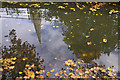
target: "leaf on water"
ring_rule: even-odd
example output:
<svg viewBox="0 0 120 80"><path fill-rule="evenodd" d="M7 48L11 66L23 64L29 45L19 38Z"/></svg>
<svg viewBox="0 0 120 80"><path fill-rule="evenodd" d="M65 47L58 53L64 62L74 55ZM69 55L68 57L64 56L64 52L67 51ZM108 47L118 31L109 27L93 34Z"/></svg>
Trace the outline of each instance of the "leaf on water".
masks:
<svg viewBox="0 0 120 80"><path fill-rule="evenodd" d="M0 71L3 71L3 68L0 68Z"/></svg>
<svg viewBox="0 0 120 80"><path fill-rule="evenodd" d="M25 57L22 59L23 61L28 60L28 59L29 58Z"/></svg>
<svg viewBox="0 0 120 80"><path fill-rule="evenodd" d="M31 77L25 76L22 78L29 79Z"/></svg>
<svg viewBox="0 0 120 80"><path fill-rule="evenodd" d="M93 44L92 43L91 41L86 43L89 45Z"/></svg>
<svg viewBox="0 0 120 80"><path fill-rule="evenodd" d="M10 59L15 60L18 58L15 57Z"/></svg>
<svg viewBox="0 0 120 80"><path fill-rule="evenodd" d="M48 3L44 3L44 5L51 5Z"/></svg>
<svg viewBox="0 0 120 80"><path fill-rule="evenodd" d="M19 24L21 23L16 23Z"/></svg>
<svg viewBox="0 0 120 80"><path fill-rule="evenodd" d="M22 72L19 72L19 74L22 74Z"/></svg>
<svg viewBox="0 0 120 80"><path fill-rule="evenodd" d="M71 47L71 45L67 46L70 47Z"/></svg>
<svg viewBox="0 0 120 80"><path fill-rule="evenodd" d="M64 9L66 8L62 6L58 6L58 8Z"/></svg>
<svg viewBox="0 0 120 80"><path fill-rule="evenodd" d="M32 71L28 71L28 77L34 78L35 77L35 73L31 70Z"/></svg>
<svg viewBox="0 0 120 80"><path fill-rule="evenodd" d="M107 43L107 39L103 39L103 42L106 43Z"/></svg>
<svg viewBox="0 0 120 80"><path fill-rule="evenodd" d="M6 39L6 43L7 42L10 40Z"/></svg>
<svg viewBox="0 0 120 80"><path fill-rule="evenodd" d="M29 67L31 65L26 64L25 67Z"/></svg>
<svg viewBox="0 0 120 80"><path fill-rule="evenodd" d="M75 11L75 8L69 8L74 11Z"/></svg>
<svg viewBox="0 0 120 80"><path fill-rule="evenodd" d="M87 38L90 36L85 36Z"/></svg>
<svg viewBox="0 0 120 80"><path fill-rule="evenodd" d="M15 62L11 62L11 64L15 64Z"/></svg>
<svg viewBox="0 0 120 80"><path fill-rule="evenodd" d="M95 15L98 16L98 14Z"/></svg>
<svg viewBox="0 0 120 80"><path fill-rule="evenodd" d="M73 32L70 32L71 35Z"/></svg>
<svg viewBox="0 0 120 80"><path fill-rule="evenodd" d="M55 26L52 27L55 28Z"/></svg>
<svg viewBox="0 0 120 80"><path fill-rule="evenodd" d="M68 12L63 13L66 14L68 14Z"/></svg>
<svg viewBox="0 0 120 80"><path fill-rule="evenodd" d="M76 21L80 21L80 19L76 19Z"/></svg>
<svg viewBox="0 0 120 80"><path fill-rule="evenodd" d="M59 26L56 26L57 29Z"/></svg>
<svg viewBox="0 0 120 80"><path fill-rule="evenodd" d="M94 29L95 28L91 28L90 31L93 31Z"/></svg>
<svg viewBox="0 0 120 80"><path fill-rule="evenodd" d="M39 78L44 78L44 76L42 75L40 75Z"/></svg>
<svg viewBox="0 0 120 80"><path fill-rule="evenodd" d="M64 71L60 71L59 74L62 74L63 72Z"/></svg>
<svg viewBox="0 0 120 80"><path fill-rule="evenodd" d="M53 69L49 72L54 72L56 70L54 69Z"/></svg>
<svg viewBox="0 0 120 80"><path fill-rule="evenodd" d="M55 76L59 76L58 71L56 74L55 72Z"/></svg>
<svg viewBox="0 0 120 80"><path fill-rule="evenodd" d="M73 68L69 68L69 70L73 70Z"/></svg>
<svg viewBox="0 0 120 80"><path fill-rule="evenodd" d="M83 53L84 58L86 56L88 55L85 53Z"/></svg>
<svg viewBox="0 0 120 80"><path fill-rule="evenodd" d="M63 3L64 5L68 5L68 3Z"/></svg>
<svg viewBox="0 0 120 80"><path fill-rule="evenodd" d="M51 75L50 72L47 72L46 75L47 76L49 77Z"/></svg>
<svg viewBox="0 0 120 80"><path fill-rule="evenodd" d="M14 69L16 67L14 66L10 66L9 69Z"/></svg>

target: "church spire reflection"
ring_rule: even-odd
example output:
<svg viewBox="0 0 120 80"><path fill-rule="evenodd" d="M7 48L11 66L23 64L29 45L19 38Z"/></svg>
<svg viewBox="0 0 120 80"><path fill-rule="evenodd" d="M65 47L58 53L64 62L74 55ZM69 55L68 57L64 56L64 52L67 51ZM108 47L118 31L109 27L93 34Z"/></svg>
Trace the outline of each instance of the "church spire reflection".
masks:
<svg viewBox="0 0 120 80"><path fill-rule="evenodd" d="M29 11L30 9L30 16L35 28L37 36L38 36L38 39L41 46L41 10L39 9L30 8Z"/></svg>

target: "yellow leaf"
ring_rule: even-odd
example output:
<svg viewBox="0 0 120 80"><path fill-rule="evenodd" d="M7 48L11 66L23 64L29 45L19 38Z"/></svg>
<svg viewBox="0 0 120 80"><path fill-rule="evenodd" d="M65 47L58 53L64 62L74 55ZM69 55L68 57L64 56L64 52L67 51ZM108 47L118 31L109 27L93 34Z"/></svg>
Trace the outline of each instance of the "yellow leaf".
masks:
<svg viewBox="0 0 120 80"><path fill-rule="evenodd" d="M83 56L87 56L87 54L85 53L83 53Z"/></svg>
<svg viewBox="0 0 120 80"><path fill-rule="evenodd" d="M107 43L107 39L103 39L103 42L106 43Z"/></svg>
<svg viewBox="0 0 120 80"><path fill-rule="evenodd" d="M89 71L85 71L85 73L89 73Z"/></svg>
<svg viewBox="0 0 120 80"><path fill-rule="evenodd" d="M108 66L108 70L111 70L110 66L109 68Z"/></svg>
<svg viewBox="0 0 120 80"><path fill-rule="evenodd" d="M93 44L92 43L91 41L86 43L89 45Z"/></svg>
<svg viewBox="0 0 120 80"><path fill-rule="evenodd" d="M70 47L71 47L71 45L67 46Z"/></svg>
<svg viewBox="0 0 120 80"><path fill-rule="evenodd" d="M64 72L60 71L59 74L62 74Z"/></svg>
<svg viewBox="0 0 120 80"><path fill-rule="evenodd" d="M76 67L76 64L72 65Z"/></svg>
<svg viewBox="0 0 120 80"><path fill-rule="evenodd" d="M46 75L47 76L49 77L51 75L50 72L47 72Z"/></svg>
<svg viewBox="0 0 120 80"><path fill-rule="evenodd" d="M68 14L68 12L63 13L66 14Z"/></svg>
<svg viewBox="0 0 120 80"><path fill-rule="evenodd" d="M44 78L44 76L42 75L40 75L39 78Z"/></svg>
<svg viewBox="0 0 120 80"><path fill-rule="evenodd" d="M76 19L76 21L80 21L80 19Z"/></svg>
<svg viewBox="0 0 120 80"><path fill-rule="evenodd" d="M56 70L54 69L53 69L49 72L54 72Z"/></svg>
<svg viewBox="0 0 120 80"><path fill-rule="evenodd" d="M68 5L68 3L63 3L64 5Z"/></svg>
<svg viewBox="0 0 120 80"><path fill-rule="evenodd" d="M73 70L73 68L69 68L69 70Z"/></svg>
<svg viewBox="0 0 120 80"><path fill-rule="evenodd" d="M56 26L57 29L59 26Z"/></svg>
<svg viewBox="0 0 120 80"><path fill-rule="evenodd" d="M19 72L19 74L22 74L22 72Z"/></svg>
<svg viewBox="0 0 120 80"><path fill-rule="evenodd" d="M56 74L55 72L55 76L59 76L58 71Z"/></svg>
<svg viewBox="0 0 120 80"><path fill-rule="evenodd" d="M85 36L87 38L90 36Z"/></svg>
<svg viewBox="0 0 120 80"><path fill-rule="evenodd" d="M27 65L26 63L25 67L29 67L28 63Z"/></svg>
<svg viewBox="0 0 120 80"><path fill-rule="evenodd" d="M21 23L16 23L19 24Z"/></svg>
<svg viewBox="0 0 120 80"><path fill-rule="evenodd" d="M98 15L97 13L96 16Z"/></svg>
<svg viewBox="0 0 120 80"><path fill-rule="evenodd" d="M66 8L62 6L58 6L58 8L64 9Z"/></svg>
<svg viewBox="0 0 120 80"><path fill-rule="evenodd" d="M72 63L73 61L72 60L68 60L67 62Z"/></svg>
<svg viewBox="0 0 120 80"><path fill-rule="evenodd" d="M72 34L72 32L69 33Z"/></svg>
<svg viewBox="0 0 120 80"><path fill-rule="evenodd" d="M10 66L9 69L14 69L16 67L14 66Z"/></svg>
<svg viewBox="0 0 120 80"><path fill-rule="evenodd" d="M6 43L7 42L10 40L6 39Z"/></svg>
<svg viewBox="0 0 120 80"><path fill-rule="evenodd" d="M26 79L31 78L27 76L26 76L22 77Z"/></svg>
<svg viewBox="0 0 120 80"><path fill-rule="evenodd" d="M95 28L91 28L90 31L93 31L94 29Z"/></svg>
<svg viewBox="0 0 120 80"><path fill-rule="evenodd" d="M12 59L12 60L16 60L18 58L15 57L13 58Z"/></svg>
<svg viewBox="0 0 120 80"><path fill-rule="evenodd" d="M33 71L29 71L28 73L28 77L34 78L35 77L35 73Z"/></svg>
<svg viewBox="0 0 120 80"><path fill-rule="evenodd" d="M11 64L15 64L15 62L11 62Z"/></svg>

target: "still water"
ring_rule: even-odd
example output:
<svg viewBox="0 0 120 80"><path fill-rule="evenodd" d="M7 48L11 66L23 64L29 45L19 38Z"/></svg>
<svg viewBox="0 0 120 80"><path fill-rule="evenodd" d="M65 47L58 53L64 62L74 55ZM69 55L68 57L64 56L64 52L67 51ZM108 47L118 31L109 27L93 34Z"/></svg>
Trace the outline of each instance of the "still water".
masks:
<svg viewBox="0 0 120 80"><path fill-rule="evenodd" d="M116 14L110 15L108 14L106 10L104 11L99 11L97 12L98 16L94 13L90 13L89 11L84 11L76 10L75 12L66 10L61 10L54 8L49 7L51 8L42 9L24 8L2 8L0 21L2 21L2 43L3 45L7 45L11 44L8 42L10 42L7 37L3 37L9 34L10 30L15 29L18 38L22 39L22 41L27 41L32 44L34 44L36 48L36 52L44 59L44 61L43 65L45 66L45 70L50 70L54 68L57 71L64 67L64 61L68 60L69 59L81 59L85 61L86 62L90 62L94 61L100 65L105 65L106 67L110 66L114 66L115 69L118 69L118 52L117 48L118 36L118 21L116 18ZM103 42L103 38L107 40L107 43ZM102 15L99 14L104 14Z"/></svg>

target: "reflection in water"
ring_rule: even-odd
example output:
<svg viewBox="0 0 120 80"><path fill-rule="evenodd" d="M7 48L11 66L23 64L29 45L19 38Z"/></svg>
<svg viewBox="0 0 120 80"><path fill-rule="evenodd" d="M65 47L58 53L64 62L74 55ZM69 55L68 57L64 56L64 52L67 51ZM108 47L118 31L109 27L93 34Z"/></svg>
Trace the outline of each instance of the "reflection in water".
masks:
<svg viewBox="0 0 120 80"><path fill-rule="evenodd" d="M23 76L22 77L27 75L29 75L25 73L26 70L31 73L33 73L33 72L38 70L38 71L42 69L42 65L44 60L42 60L41 61L40 56L37 55L37 58L36 56L36 52L34 44L32 45L26 41L27 42L22 42L22 40L21 39L17 39L17 36L15 30L13 29L14 30L10 31L9 35L5 36L9 38L11 45L9 47L3 46L2 51L2 57L1 61L3 61L2 67L3 69L2 79L6 79L6 77L10 79L14 79L19 76ZM23 74L21 75L18 74ZM29 70L31 71L28 71Z"/></svg>
<svg viewBox="0 0 120 80"><path fill-rule="evenodd" d="M79 11L73 12L70 11L69 13L65 15L65 12L67 11L62 11L62 10L51 7L50 7L48 12L43 11L43 16L47 16L44 18L47 20L49 20L53 18L52 16L59 17L59 19L62 23L63 21L66 26L64 26L62 27L63 31L63 36L65 36L64 40L67 45L69 45L68 49L73 50L73 53L77 55L77 57L79 57L86 61L84 62L89 62L100 57L101 53L107 53L109 55L111 51L112 51L117 47L115 47L117 43L118 39L117 38L118 35L117 34L116 19L113 19L115 18L107 15L98 16L94 17L96 15L89 13L85 14L85 13ZM39 9L29 8L30 14L31 19L33 23L40 43L41 45L41 19L42 15L41 14L41 10ZM105 43L104 44L103 39L106 39L107 41L107 43ZM19 13L20 11L17 11L17 15ZM78 15L81 14L82 16ZM108 27L109 25L109 29ZM8 11L7 12L8 14ZM106 19L108 20L105 20ZM91 30L92 29L94 30Z"/></svg>
<svg viewBox="0 0 120 80"><path fill-rule="evenodd" d="M53 27L54 25L53 29L48 27L46 30L46 28L45 27L46 34L44 31L43 34L46 35L48 36L62 34L63 36L61 37L60 35L60 40L59 40L55 38L56 43L52 44L52 43L50 39L49 41L51 44L48 44L47 41L48 38L46 38L46 45L45 43L42 50L43 52L39 55L48 56L56 56L51 53L58 55L63 54L63 56L67 55L65 52L68 50L67 49L62 46L62 50L60 45L60 48L56 48L54 47L54 50L51 46L51 45L54 46L58 47L57 44L62 45L60 41L63 38L63 41L68 45L68 49L72 51L76 56L77 58L81 58L86 62L90 62L95 59L98 59L101 55L102 54L106 54L110 55L110 51L111 53L117 47L118 37L117 39L118 33L117 35L118 31L117 27L118 23L116 16L119 14L115 14L111 15L107 14L106 10L102 9L104 11L99 11L96 13L91 13L89 10L88 12L85 8L84 12L82 11L81 11L75 7L74 7L76 11L75 12L71 10L68 11L68 9L64 10L58 9L58 8L54 6L49 6L48 8L44 6L46 9L42 10L33 8L27 8L28 11L26 12L30 12L29 16L33 23L35 28L36 32L40 45L41 45L41 18L43 18L47 21L52 22L56 22L55 24L60 21L63 26L62 26L58 24L58 25L57 29L62 28L62 32L60 33L54 33L53 31L55 28L54 24ZM16 16L20 16L19 13L23 13L17 9L13 9L13 12L15 12L19 15ZM57 58L55 58L54 62L52 59L47 59L54 63L55 60L57 60ZM7 14L10 12L6 10ZM48 51L47 53L47 48L49 50ZM63 49L64 51L63 53L62 51ZM51 31L48 30L49 28ZM49 32L48 35L47 32L48 32ZM50 32L52 34L49 34ZM49 38L54 38L52 37L51 37ZM64 49L65 49L67 50L65 51ZM7 10L7 8L5 9ZM65 60L64 58L63 60ZM63 37L64 36L64 39ZM57 54L56 53L57 51ZM43 53L45 54L42 54Z"/></svg>
<svg viewBox="0 0 120 80"><path fill-rule="evenodd" d="M28 9L30 10L30 16L35 28L38 38L38 39L41 46L41 15L42 17L41 12L39 9L33 9L35 8L31 9L33 8Z"/></svg>
<svg viewBox="0 0 120 80"><path fill-rule="evenodd" d="M67 27L64 26L62 27L63 31L63 36L65 36L64 40L67 45L69 45L69 47L68 48L73 51L73 53L77 55L77 57L83 58L82 59L86 62L90 62L94 59L95 59L99 58L102 53L104 54L108 54L109 55L111 51L118 47L116 45L118 41L118 29L117 25L118 22L116 18L114 17L118 14L110 16L108 14L104 13L105 14L101 16L101 15L96 16L96 14L88 12L87 13L79 11L76 9L77 11L74 12L70 11L66 13L67 10L65 11L56 8L50 7L49 6L49 10L50 11L46 12L45 16L46 20L50 20L51 21L52 16L59 17L60 21L64 23ZM98 12L98 14L103 14L100 12ZM106 43L105 41L106 39Z"/></svg>

